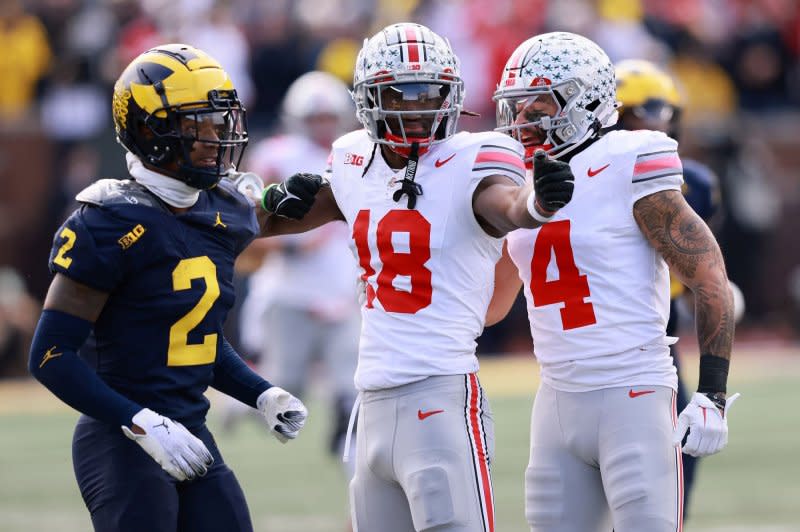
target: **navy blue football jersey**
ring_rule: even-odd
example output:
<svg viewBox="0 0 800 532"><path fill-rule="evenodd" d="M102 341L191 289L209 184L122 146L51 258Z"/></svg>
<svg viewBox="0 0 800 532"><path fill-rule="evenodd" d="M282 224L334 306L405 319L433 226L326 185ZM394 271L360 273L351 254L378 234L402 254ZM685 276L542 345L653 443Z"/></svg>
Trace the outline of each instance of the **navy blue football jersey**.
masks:
<svg viewBox="0 0 800 532"><path fill-rule="evenodd" d="M141 405L193 428L203 424L209 405L204 393L212 380L215 358L223 340L223 323L234 301L233 272L235 258L257 234L258 228L254 209L243 196L224 180L214 189L202 191L196 204L186 213L174 214L141 185L129 180L100 180L77 196L82 204L56 232L49 264L52 271L111 295L93 328L96 351L96 370L99 376L115 390Z"/></svg>
<svg viewBox="0 0 800 532"><path fill-rule="evenodd" d="M708 221L717 212L720 202L720 194L718 178L709 167L697 161L689 159L682 159L684 182L682 190L687 202L692 208L703 220Z"/></svg>

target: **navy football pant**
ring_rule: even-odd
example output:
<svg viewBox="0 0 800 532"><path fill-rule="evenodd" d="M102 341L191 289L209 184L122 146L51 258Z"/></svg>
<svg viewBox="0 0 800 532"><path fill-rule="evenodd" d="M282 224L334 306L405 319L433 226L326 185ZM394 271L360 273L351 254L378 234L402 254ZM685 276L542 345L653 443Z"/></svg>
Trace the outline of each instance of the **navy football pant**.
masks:
<svg viewBox="0 0 800 532"><path fill-rule="evenodd" d="M210 432L205 426L193 433L203 441L216 460L207 474L192 481L178 482L166 473L138 444L124 436L119 427L113 427L82 415L75 429L72 448L74 470L81 494L88 509L96 532L174 532L189 531L193 532L214 531L251 532L253 528L244 494L234 474L225 464Z"/></svg>

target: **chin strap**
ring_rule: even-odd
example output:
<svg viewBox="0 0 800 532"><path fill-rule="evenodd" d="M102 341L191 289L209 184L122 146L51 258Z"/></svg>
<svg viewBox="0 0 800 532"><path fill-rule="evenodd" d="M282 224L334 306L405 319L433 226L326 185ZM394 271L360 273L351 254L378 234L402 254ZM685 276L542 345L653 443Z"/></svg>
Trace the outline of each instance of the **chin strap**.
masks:
<svg viewBox="0 0 800 532"><path fill-rule="evenodd" d="M393 201L399 202L404 194L408 196L408 200L407 205L408 209L414 209L416 204L417 196L421 196L424 193L422 187L414 181L418 164L419 148L419 144L415 141L411 146L404 178L401 182L401 188L393 193Z"/></svg>

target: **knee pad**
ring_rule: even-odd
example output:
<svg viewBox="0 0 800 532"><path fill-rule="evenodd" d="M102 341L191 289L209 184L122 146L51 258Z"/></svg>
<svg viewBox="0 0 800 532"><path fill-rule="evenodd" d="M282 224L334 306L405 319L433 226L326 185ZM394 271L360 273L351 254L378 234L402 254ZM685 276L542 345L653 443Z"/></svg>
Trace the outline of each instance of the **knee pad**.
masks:
<svg viewBox="0 0 800 532"><path fill-rule="evenodd" d="M612 511L618 511L625 507L646 499L648 495L650 482L645 478L644 467L644 450L637 445L631 445L616 450L608 456L604 473L605 479L606 495Z"/></svg>
<svg viewBox="0 0 800 532"><path fill-rule="evenodd" d="M408 476L407 483L405 487L415 529L420 532L428 530L454 522L456 517L454 503L452 497L452 487L447 472L443 467L433 466L413 472Z"/></svg>
<svg viewBox="0 0 800 532"><path fill-rule="evenodd" d="M557 524L561 519L563 512L564 489L558 468L548 467L536 467L528 466L525 473L525 513L527 522L531 527L540 526L551 526Z"/></svg>

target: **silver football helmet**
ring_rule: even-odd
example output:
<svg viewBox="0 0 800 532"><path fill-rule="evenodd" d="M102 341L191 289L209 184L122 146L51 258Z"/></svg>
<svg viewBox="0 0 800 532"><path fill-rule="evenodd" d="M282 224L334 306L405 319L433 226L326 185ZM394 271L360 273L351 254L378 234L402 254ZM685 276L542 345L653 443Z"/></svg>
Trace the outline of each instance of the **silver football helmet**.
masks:
<svg viewBox="0 0 800 532"><path fill-rule="evenodd" d="M613 64L605 52L591 40L576 34L565 32L553 32L536 36L524 42L513 52L505 66L499 85L493 97L497 106L497 131L505 132L523 142L524 131L535 127L542 132L541 141L526 147L526 157L531 158L536 149L545 149L553 158L568 154L585 141L597 135L600 129L612 126L617 122L615 71ZM536 116L523 112L530 103L543 96L553 98L558 109L554 116Z"/></svg>
<svg viewBox="0 0 800 532"><path fill-rule="evenodd" d="M338 78L329 73L321 71L310 71L297 78L289 87L282 101L281 108L281 119L284 127L288 132L309 137L323 145L331 143L337 137L355 126L354 107L347 86Z"/></svg>
<svg viewBox="0 0 800 532"><path fill-rule="evenodd" d="M377 143L387 145L396 152L407 155L413 143L418 143L420 155L434 144L454 135L464 99L463 81L460 76L460 63L448 41L424 26L413 23L398 23L387 27L365 41L358 55L355 68L353 96L356 106L356 115L372 140Z"/></svg>

